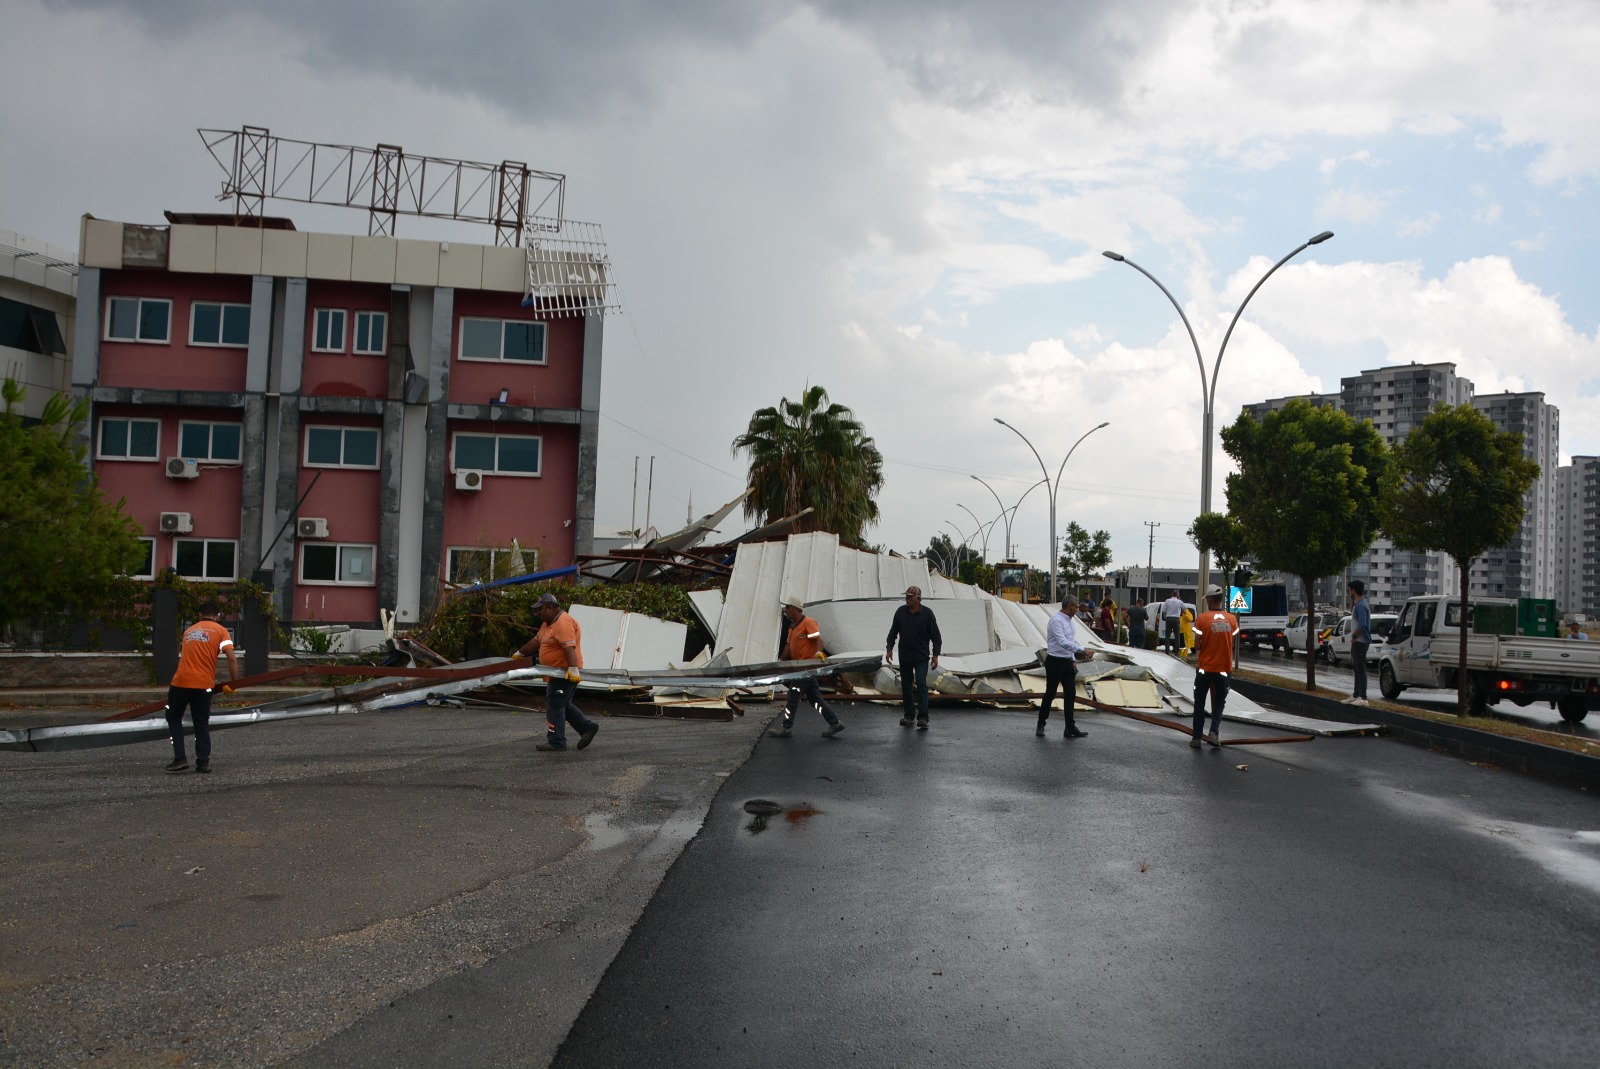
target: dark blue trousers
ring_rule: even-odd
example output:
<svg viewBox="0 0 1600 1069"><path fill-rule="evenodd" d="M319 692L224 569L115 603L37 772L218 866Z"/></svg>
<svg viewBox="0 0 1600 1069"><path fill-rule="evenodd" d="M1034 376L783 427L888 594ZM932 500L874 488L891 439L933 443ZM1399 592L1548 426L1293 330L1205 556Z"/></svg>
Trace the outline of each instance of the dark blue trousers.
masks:
<svg viewBox="0 0 1600 1069"><path fill-rule="evenodd" d="M196 759L201 762L208 762L211 754L211 745L209 731L209 720L212 692L208 689L168 687L166 717L173 746L175 761L186 761L183 721L185 710L189 712L194 726Z"/></svg>
<svg viewBox="0 0 1600 1069"><path fill-rule="evenodd" d="M566 728L569 723L581 736L595 726L572 702L578 682L552 678L547 681L547 740L551 746L566 748Z"/></svg>
<svg viewBox="0 0 1600 1069"><path fill-rule="evenodd" d="M925 723L929 721L929 696L927 678L930 662L928 657L912 660L902 655L900 661L900 671L904 716Z"/></svg>

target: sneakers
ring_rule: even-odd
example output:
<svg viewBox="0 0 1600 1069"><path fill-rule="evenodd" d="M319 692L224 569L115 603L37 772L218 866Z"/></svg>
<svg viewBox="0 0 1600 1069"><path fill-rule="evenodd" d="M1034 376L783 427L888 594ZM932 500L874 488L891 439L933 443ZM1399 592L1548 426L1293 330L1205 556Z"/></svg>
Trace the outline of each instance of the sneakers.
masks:
<svg viewBox="0 0 1600 1069"><path fill-rule="evenodd" d="M1064 738L1080 738L1088 736L1086 732L1074 726L1064 731Z"/></svg>
<svg viewBox="0 0 1600 1069"><path fill-rule="evenodd" d="M823 737L828 738L834 737L845 730L845 726L842 721L836 721L827 728L822 734Z"/></svg>
<svg viewBox="0 0 1600 1069"><path fill-rule="evenodd" d="M1193 735L1188 744L1190 748L1198 749L1202 747L1202 739L1197 735Z"/></svg>
<svg viewBox="0 0 1600 1069"><path fill-rule="evenodd" d="M929 722L926 720L918 720L916 723L916 729L919 731L926 731L929 727Z"/></svg>
<svg viewBox="0 0 1600 1069"><path fill-rule="evenodd" d="M900 726L905 727L912 727L914 723L913 719L909 717L902 717L899 721Z"/></svg>
<svg viewBox="0 0 1600 1069"><path fill-rule="evenodd" d="M577 745L577 749L581 750L588 747L598 733L599 729L599 724L594 724L589 730L581 733Z"/></svg>
<svg viewBox="0 0 1600 1069"><path fill-rule="evenodd" d="M567 752L567 746L559 746L546 742L541 742L535 745L536 750L543 752Z"/></svg>
<svg viewBox="0 0 1600 1069"><path fill-rule="evenodd" d="M1355 706L1368 707L1370 702L1364 697L1362 698L1353 698L1350 703Z"/></svg>
<svg viewBox="0 0 1600 1069"><path fill-rule="evenodd" d="M1213 731L1207 735L1206 740L1207 743L1214 747L1220 747L1220 737L1218 732Z"/></svg>
<svg viewBox="0 0 1600 1069"><path fill-rule="evenodd" d="M167 765L164 770L169 773L174 773L189 770L189 765L186 760L180 759L176 759Z"/></svg>
<svg viewBox="0 0 1600 1069"><path fill-rule="evenodd" d="M772 736L780 738L792 737L792 729L785 727L779 727L768 731Z"/></svg>
<svg viewBox="0 0 1600 1069"><path fill-rule="evenodd" d="M1042 722L1038 724L1035 733L1036 737L1044 738L1045 732L1045 724Z"/></svg>
<svg viewBox="0 0 1600 1069"><path fill-rule="evenodd" d="M209 774L211 770L208 760L197 760L195 767L196 773L203 774Z"/></svg>

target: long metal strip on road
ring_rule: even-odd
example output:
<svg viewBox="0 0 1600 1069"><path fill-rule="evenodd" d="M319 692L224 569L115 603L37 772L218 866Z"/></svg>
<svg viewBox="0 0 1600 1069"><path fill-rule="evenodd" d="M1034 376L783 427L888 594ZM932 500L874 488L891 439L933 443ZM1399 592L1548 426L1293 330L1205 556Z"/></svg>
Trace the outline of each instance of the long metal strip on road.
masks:
<svg viewBox="0 0 1600 1069"><path fill-rule="evenodd" d="M495 666L523 663L493 660L439 670L383 669L379 672L412 680L425 671L421 684L407 686L388 679L334 689L232 713L212 715L208 725L214 730L309 717L369 712L408 705L506 683L531 683L565 675L565 669L537 666L503 669ZM732 690L768 688L836 672L875 672L882 659L876 655L829 662L775 662L724 669L691 668L641 671L617 669L583 671L583 682L593 687L630 689L657 686L698 687ZM0 730L0 749L23 751L52 751L127 744L166 738L170 731L164 717Z"/></svg>

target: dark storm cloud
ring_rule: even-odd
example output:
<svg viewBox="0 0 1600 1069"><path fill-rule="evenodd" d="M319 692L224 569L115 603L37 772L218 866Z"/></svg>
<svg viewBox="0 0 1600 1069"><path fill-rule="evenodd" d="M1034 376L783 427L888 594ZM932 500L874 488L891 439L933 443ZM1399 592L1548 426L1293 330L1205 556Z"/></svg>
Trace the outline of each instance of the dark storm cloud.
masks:
<svg viewBox="0 0 1600 1069"><path fill-rule="evenodd" d="M51 6L121 11L171 39L238 17L273 24L299 41L306 62L327 72L378 73L444 91L471 94L534 122L542 116L580 120L648 101L658 86L670 84L700 50L740 49L785 19L808 8L830 23L864 38L917 90L951 106L979 106L1013 92L1041 100L1115 101L1122 89L1122 71L1162 34L1162 24L1184 0L813 0L796 4L768 0L558 0L399 0L355 5L319 0L272 0L266 3L225 0L56 0Z"/></svg>

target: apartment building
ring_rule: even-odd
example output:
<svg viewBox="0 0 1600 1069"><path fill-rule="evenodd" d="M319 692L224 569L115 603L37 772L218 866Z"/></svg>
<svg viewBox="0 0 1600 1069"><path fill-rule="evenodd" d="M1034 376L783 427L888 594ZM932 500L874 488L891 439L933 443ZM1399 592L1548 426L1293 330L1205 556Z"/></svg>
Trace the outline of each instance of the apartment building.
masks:
<svg viewBox="0 0 1600 1069"><path fill-rule="evenodd" d="M1506 393L1474 396L1473 405L1500 430L1521 436L1525 456L1540 465L1541 475L1525 495L1523 520L1517 535L1508 545L1494 548L1473 564L1469 578L1469 593L1489 596L1508 597L1559 598L1558 583L1560 490L1557 472L1560 466L1558 408L1545 402L1543 393Z"/></svg>
<svg viewBox="0 0 1600 1069"><path fill-rule="evenodd" d="M601 315L587 314L581 298L549 289L529 298L525 249L298 231L288 219L168 214L164 226L83 218L70 387L93 402L89 445L102 486L143 526L147 548L142 577L170 567L191 580L225 582L256 576L270 585L283 619L376 626L384 609L406 626L435 602L443 583L484 577L514 552L529 569L563 565L591 549L601 375Z"/></svg>
<svg viewBox="0 0 1600 1069"><path fill-rule="evenodd" d="M69 358L73 337L77 270L75 253L8 230L0 230L0 378L10 378L26 388L22 411L25 416L37 418L51 396L69 390Z"/></svg>
<svg viewBox="0 0 1600 1069"><path fill-rule="evenodd" d="M1600 456L1574 456L1572 464L1557 468L1557 594L1558 605L1564 612L1585 615L1591 620L1600 619Z"/></svg>

